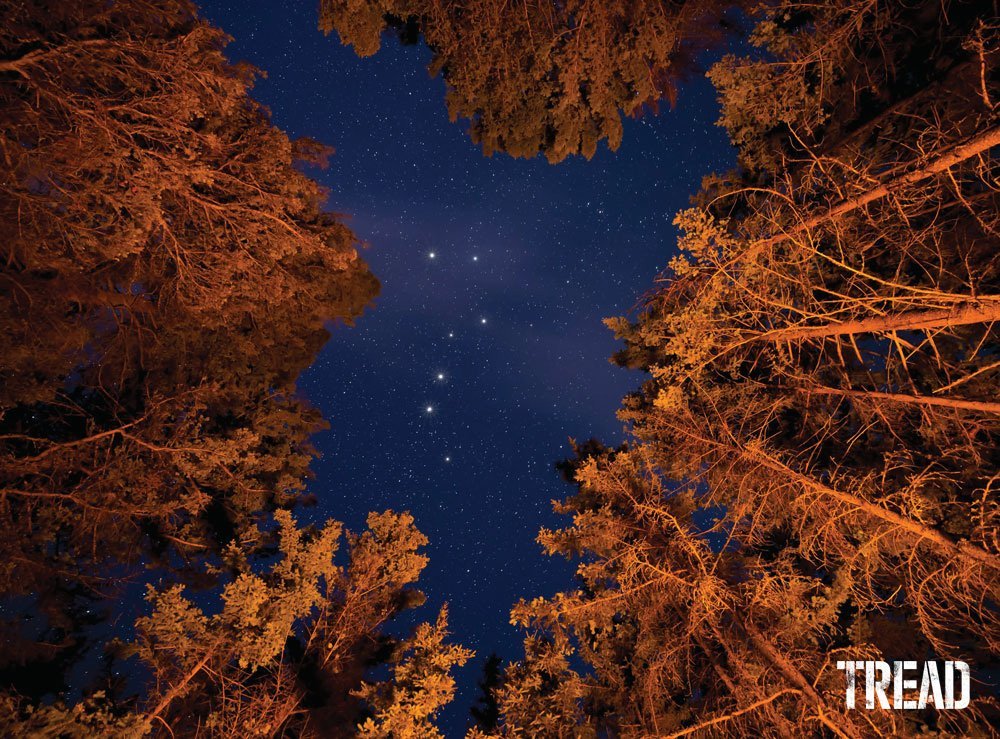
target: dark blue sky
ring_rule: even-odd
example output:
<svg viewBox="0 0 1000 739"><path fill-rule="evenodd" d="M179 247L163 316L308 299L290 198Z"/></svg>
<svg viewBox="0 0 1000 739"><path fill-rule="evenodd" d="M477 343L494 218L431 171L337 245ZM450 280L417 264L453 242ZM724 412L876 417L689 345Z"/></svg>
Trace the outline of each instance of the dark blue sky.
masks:
<svg viewBox="0 0 1000 739"><path fill-rule="evenodd" d="M687 204L704 174L730 168L733 156L723 131L713 125L719 113L708 81L697 79L683 87L677 110L626 124L624 143L616 154L603 148L592 161L572 160L553 166L540 159L485 158L466 136L465 125L448 123L442 80L427 77L428 50L402 46L387 36L381 53L366 60L316 30L316 2L277 3L272 0L202 2L204 14L235 38L227 53L267 71L254 96L271 108L274 122L292 136L311 136L337 148L328 170L312 173L331 189L329 208L345 214L357 235L371 246L364 255L383 286L377 305L352 328L339 327L313 367L301 378L300 388L331 422L332 429L316 439L323 458L315 464L316 516L333 517L358 530L369 510L410 510L429 541L430 564L420 583L429 600L420 615L431 619L442 602L449 602L454 639L479 653L459 676L460 693L444 720L448 736L461 736L484 657L495 650L507 661L521 656L521 636L508 622L509 609L519 597L545 595L572 587L569 565L543 557L534 539L540 527L560 525L549 503L570 493L552 466L568 454L567 437L620 442L623 430L614 415L622 396L642 379L607 362L616 345L600 319L628 312L674 252L673 215Z"/></svg>

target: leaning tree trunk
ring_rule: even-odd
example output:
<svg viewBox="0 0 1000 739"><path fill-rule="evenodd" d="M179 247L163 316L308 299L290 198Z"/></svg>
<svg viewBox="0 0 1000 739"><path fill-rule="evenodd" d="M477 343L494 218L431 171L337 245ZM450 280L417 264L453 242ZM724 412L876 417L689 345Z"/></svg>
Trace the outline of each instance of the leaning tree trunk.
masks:
<svg viewBox="0 0 1000 739"><path fill-rule="evenodd" d="M929 396L866 390L842 389L824 386L797 386L794 390L807 394L827 395L859 399L884 400L895 403L949 408L953 409L974 411L1000 415L1000 402L974 401L956 398Z"/></svg>
<svg viewBox="0 0 1000 739"><path fill-rule="evenodd" d="M738 457L781 474L785 479L795 482L808 492L846 504L852 509L865 515L892 525L916 537L918 542L925 542L947 556L986 567L1000 573L1000 557L976 545L966 541L957 542L938 529L869 501L858 495L833 488L794 469L762 449L751 449L736 442L723 442L708 438L679 423L668 422L668 427L696 442L705 443L718 449L725 454L734 454Z"/></svg>
<svg viewBox="0 0 1000 739"><path fill-rule="evenodd" d="M843 200L824 211L807 218L794 227L775 235L755 242L749 250L755 252L759 249L781 243L795 236L881 199L898 189L915 184L927 178L941 173L966 160L983 153L996 146L1000 146L1000 126L994 126L979 134L962 144L951 147L924 165L881 184L857 196Z"/></svg>
<svg viewBox="0 0 1000 739"><path fill-rule="evenodd" d="M816 326L791 326L763 332L750 339L777 343L787 341L858 334L908 330L924 330L991 322L1000 320L1000 295L990 295L964 301L950 308L907 311L890 315L828 323Z"/></svg>

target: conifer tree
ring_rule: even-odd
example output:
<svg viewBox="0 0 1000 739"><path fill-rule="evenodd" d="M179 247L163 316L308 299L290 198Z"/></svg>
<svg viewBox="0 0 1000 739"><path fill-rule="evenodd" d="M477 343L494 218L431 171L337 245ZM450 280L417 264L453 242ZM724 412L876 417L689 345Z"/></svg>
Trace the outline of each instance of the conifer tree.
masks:
<svg viewBox="0 0 1000 739"><path fill-rule="evenodd" d="M500 716L498 698L497 694L502 685L503 677L502 661L498 655L494 653L488 656L483 666L483 676L477 685L481 692L470 712L475 724L475 728L488 733L497 729Z"/></svg>
<svg viewBox="0 0 1000 739"><path fill-rule="evenodd" d="M183 584L149 587L150 614L136 621L137 641L123 651L134 654L149 668L151 688L139 702L98 692L77 705L30 706L5 695L0 724L9 734L45 737L82 736L354 736L433 736L436 731L432 722L438 708L451 699L454 684L450 668L463 664L472 652L446 643L446 610L434 625L420 624L410 638L397 642L381 632L380 626L404 604L414 604L410 588L427 561L418 549L426 543L407 514L371 514L368 531L350 540L349 564L341 568L333 559L343 532L339 524L329 521L320 529L300 529L286 510L275 514L278 561L262 569L255 560L268 549L233 544L226 553L228 572L220 592L221 608L211 617L186 594ZM377 685L355 684L353 693L330 696L323 691L362 671L371 662L371 644L382 639L405 658L395 666L395 680Z"/></svg>
<svg viewBox="0 0 1000 739"><path fill-rule="evenodd" d="M695 54L719 41L730 26L723 12L742 3L639 0L609 3L601 0L525 0L512 3L490 0L470 2L414 0L322 0L319 25L325 33L335 32L362 57L378 52L383 31L395 26L404 40L413 41L421 35L434 53L429 72L442 75L447 85L447 106L451 120L469 119L471 136L487 156L500 151L519 158L544 154L551 163L573 155L592 157L603 139L615 151L623 140L622 115L640 115L644 108L658 109L663 99L674 105L678 80L692 69Z"/></svg>
<svg viewBox="0 0 1000 739"><path fill-rule="evenodd" d="M91 561L93 551L124 562L178 548L185 557L236 537L255 510L292 503L301 493L313 452L307 439L324 423L295 393L294 380L328 337L325 321L352 320L373 297L377 284L357 254L354 234L322 208L324 193L293 164L325 153L313 142L291 142L248 95L253 71L227 62L222 54L224 34L199 19L187 1L114 3L24 3L5 6L0 41L4 176L0 196L3 254L0 332L11 351L0 357L0 447L5 565L0 584L24 592L54 576L94 578L87 566L76 576L70 563Z"/></svg>

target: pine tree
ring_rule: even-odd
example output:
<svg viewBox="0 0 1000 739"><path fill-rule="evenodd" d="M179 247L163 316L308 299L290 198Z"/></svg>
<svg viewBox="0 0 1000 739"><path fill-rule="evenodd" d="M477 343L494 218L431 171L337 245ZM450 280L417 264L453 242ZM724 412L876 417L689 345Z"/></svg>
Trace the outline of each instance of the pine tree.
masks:
<svg viewBox="0 0 1000 739"><path fill-rule="evenodd" d="M455 682L450 673L452 667L464 665L474 654L465 648L446 644L447 630L447 608L442 608L435 624L421 624L411 639L404 643L393 658L392 680L362 686L358 694L372 705L374 715L359 726L358 736L367 739L443 739L433 721L439 709L452 700L455 692Z"/></svg>
<svg viewBox="0 0 1000 739"><path fill-rule="evenodd" d="M429 2L425 0L323 0L320 5L320 29L327 33L334 31L362 57L378 52L383 31L394 26L407 41L422 35L434 54L429 72L442 75L447 85L446 101L451 120L469 119L471 136L487 156L500 151L516 157L533 157L542 152L551 163L579 154L591 159L603 139L613 151L619 147L623 136L622 115L640 115L644 109L656 109L665 98L673 106L678 80L691 70L696 53L719 42L730 29L724 11L742 3L633 0L627 2L527 0L511 3L492 0Z"/></svg>
<svg viewBox="0 0 1000 739"><path fill-rule="evenodd" d="M125 650L144 662L151 674L149 692L139 704L97 692L78 705L29 706L5 696L0 723L10 734L46 737L107 735L245 737L287 735L303 737L364 735L381 736L365 713L373 712L378 722L390 725L396 736L432 736L436 730L431 722L438 707L451 699L454 682L449 670L464 663L472 652L446 643L445 610L434 625L418 625L412 637L397 643L379 630L384 622L398 612L399 604L417 602L407 594L427 560L417 551L426 543L407 514L371 514L368 531L352 538L348 564L341 568L333 559L343 532L339 523L328 522L320 529L299 529L289 512L277 512L277 562L260 567L265 548L233 546L225 553L230 566L219 596L223 607L210 617L177 583L149 589L150 614L136 621L137 641ZM406 658L395 666L395 680L373 687L359 682L339 696L322 693L348 675L359 675L370 663L369 643L383 638ZM410 735L397 730L412 725ZM265 543L270 532L260 532Z"/></svg>
<svg viewBox="0 0 1000 739"><path fill-rule="evenodd" d="M135 563L184 562L220 548L252 528L256 512L293 503L302 493L313 451L308 438L325 424L317 412L296 396L294 380L328 338L325 321L354 319L374 295L378 285L357 253L355 235L322 208L323 189L296 169L295 161L321 159L326 150L310 141L293 142L270 124L265 110L248 96L254 71L224 60L224 33L198 19L191 4L184 1L13 3L0 10L0 110L3 177L0 186L0 335L7 350L0 359L0 524L3 558L0 589L7 596L33 595L51 619L82 591L107 594Z"/></svg>
<svg viewBox="0 0 1000 739"><path fill-rule="evenodd" d="M500 715L498 698L497 694L503 683L503 676L502 661L498 655L494 653L488 656L483 666L483 676L479 681L478 686L481 692L470 712L477 729L483 732L495 731L498 727Z"/></svg>

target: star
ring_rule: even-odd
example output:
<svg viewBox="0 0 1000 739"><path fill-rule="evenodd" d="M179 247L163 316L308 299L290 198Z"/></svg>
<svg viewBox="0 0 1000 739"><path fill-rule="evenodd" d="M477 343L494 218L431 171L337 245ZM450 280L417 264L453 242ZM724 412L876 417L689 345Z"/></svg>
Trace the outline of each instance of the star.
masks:
<svg viewBox="0 0 1000 739"><path fill-rule="evenodd" d="M438 381L442 381L445 379L445 375L442 373L438 373L436 376L436 377Z"/></svg>
<svg viewBox="0 0 1000 739"><path fill-rule="evenodd" d="M436 257L436 253L434 251L430 251L428 255L430 259L434 259Z"/></svg>
<svg viewBox="0 0 1000 739"><path fill-rule="evenodd" d="M446 456L444 459L444 460L446 463L451 461L451 457L450 456Z"/></svg>
<svg viewBox="0 0 1000 739"><path fill-rule="evenodd" d="M481 324L485 324L487 323L487 319L484 317L485 318L481 318Z"/></svg>
<svg viewBox="0 0 1000 739"><path fill-rule="evenodd" d="M453 332L449 332L448 337L450 338L454 338L454 334Z"/></svg>
<svg viewBox="0 0 1000 739"><path fill-rule="evenodd" d="M478 261L478 256L475 256L475 254L472 258L473 261L476 262Z"/></svg>
<svg viewBox="0 0 1000 739"><path fill-rule="evenodd" d="M430 405L426 406L425 411L427 414L431 414L434 410L433 406Z"/></svg>

